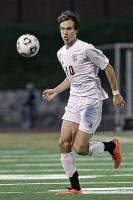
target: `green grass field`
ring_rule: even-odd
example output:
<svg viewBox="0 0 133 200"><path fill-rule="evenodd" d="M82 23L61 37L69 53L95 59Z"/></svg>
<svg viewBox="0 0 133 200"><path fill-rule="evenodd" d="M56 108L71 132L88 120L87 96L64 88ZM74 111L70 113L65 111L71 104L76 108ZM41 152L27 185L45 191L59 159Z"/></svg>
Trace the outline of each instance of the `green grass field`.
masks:
<svg viewBox="0 0 133 200"><path fill-rule="evenodd" d="M119 170L115 170L113 167L113 163L109 154L105 153L94 157L86 157L76 156L77 168L80 175L80 182L85 194L80 195L55 196L56 191L65 189L65 188L70 186L68 180L63 171L60 161L60 156L58 146L59 133L46 133L48 134L38 133L34 134L28 133L22 133L0 134L0 200L55 200L59 199L66 200L70 199L71 200L102 200L129 200L133 199L133 132L123 132L122 134L104 133L105 134L97 133L93 138L93 140L104 141L109 141L116 137L120 138L123 156L123 162Z"/></svg>

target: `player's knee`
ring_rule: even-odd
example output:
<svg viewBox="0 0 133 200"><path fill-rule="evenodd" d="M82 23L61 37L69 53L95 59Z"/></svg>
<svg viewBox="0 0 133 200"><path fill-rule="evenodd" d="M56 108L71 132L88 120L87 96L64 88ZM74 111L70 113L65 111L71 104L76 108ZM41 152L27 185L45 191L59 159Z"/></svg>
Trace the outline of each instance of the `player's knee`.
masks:
<svg viewBox="0 0 133 200"><path fill-rule="evenodd" d="M88 155L87 149L83 146L81 145L76 146L78 145L74 145L73 147L76 153L80 155Z"/></svg>
<svg viewBox="0 0 133 200"><path fill-rule="evenodd" d="M59 146L62 151L67 152L68 152L69 148L70 150L70 145L69 141L59 140Z"/></svg>

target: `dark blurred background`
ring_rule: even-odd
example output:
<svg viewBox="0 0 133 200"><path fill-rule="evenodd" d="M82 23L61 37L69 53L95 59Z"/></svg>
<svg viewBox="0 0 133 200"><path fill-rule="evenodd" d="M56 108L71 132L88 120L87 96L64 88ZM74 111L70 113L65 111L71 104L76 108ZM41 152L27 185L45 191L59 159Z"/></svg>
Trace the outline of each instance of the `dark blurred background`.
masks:
<svg viewBox="0 0 133 200"><path fill-rule="evenodd" d="M133 97L132 78L133 74L132 69L133 61L132 63L133 35L133 0L55 0L31 0L0 0L0 45L1 49L0 58L0 127L2 130L15 128L26 129L59 129L61 124L61 117L64 111L64 107L66 104L69 93L69 91L64 92L56 98L52 102L48 103L42 100L42 91L47 88L54 87L62 81L65 77L64 73L57 59L56 54L57 50L63 45L60 35L57 20L62 11L67 10L72 10L79 16L81 23L79 38L101 49L110 60L110 62L114 67L117 73L119 86L122 94L128 103L123 111L114 111L112 104L112 95L109 85L103 72L98 73L102 81L103 88L109 93L110 99L106 100L103 109L103 120L98 130L104 131L110 130L133 129ZM16 46L16 40L22 35L27 33L35 35L38 39L40 43L40 49L38 54L32 58L26 58L22 57L17 53ZM26 111L25 104L29 105L29 107Z"/></svg>

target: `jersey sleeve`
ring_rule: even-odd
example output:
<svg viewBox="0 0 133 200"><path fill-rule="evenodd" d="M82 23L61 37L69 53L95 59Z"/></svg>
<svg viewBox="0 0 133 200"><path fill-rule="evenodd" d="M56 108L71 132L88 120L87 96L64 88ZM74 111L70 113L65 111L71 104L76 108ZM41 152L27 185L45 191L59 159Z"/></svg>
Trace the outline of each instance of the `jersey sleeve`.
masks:
<svg viewBox="0 0 133 200"><path fill-rule="evenodd" d="M60 63L61 63L61 58L60 57L59 50L57 53L57 57Z"/></svg>
<svg viewBox="0 0 133 200"><path fill-rule="evenodd" d="M105 56L101 50L97 49L92 45L90 47L86 49L86 53L89 60L96 66L102 70L104 70L107 66L109 63L109 59Z"/></svg>

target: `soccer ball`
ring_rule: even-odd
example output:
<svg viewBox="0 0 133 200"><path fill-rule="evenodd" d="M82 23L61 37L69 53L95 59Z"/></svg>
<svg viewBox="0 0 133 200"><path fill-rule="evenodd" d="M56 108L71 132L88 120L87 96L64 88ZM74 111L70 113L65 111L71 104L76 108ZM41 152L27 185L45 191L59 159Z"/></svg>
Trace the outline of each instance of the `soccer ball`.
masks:
<svg viewBox="0 0 133 200"><path fill-rule="evenodd" d="M17 45L16 43L18 53L23 56L29 58L27 57L32 57L36 55L38 53L40 46L38 39L33 35L29 34L25 34L25 35L20 36L17 41Z"/></svg>

